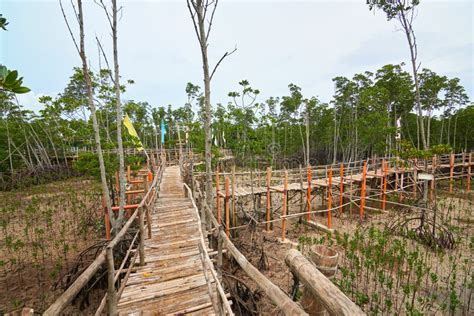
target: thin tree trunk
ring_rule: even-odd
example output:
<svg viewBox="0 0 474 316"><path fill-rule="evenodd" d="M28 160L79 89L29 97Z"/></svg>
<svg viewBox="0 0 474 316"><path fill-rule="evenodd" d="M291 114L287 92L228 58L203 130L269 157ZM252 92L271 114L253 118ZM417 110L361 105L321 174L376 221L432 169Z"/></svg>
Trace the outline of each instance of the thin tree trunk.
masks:
<svg viewBox="0 0 474 316"><path fill-rule="evenodd" d="M423 147L423 149L427 149L427 145L423 121L423 115L421 105L419 83L416 61L417 57L417 50L416 41L414 37L414 33L412 27L411 22L408 21L403 10L401 10L400 15L400 21L405 32L409 46L411 59L412 68L415 85L415 98L418 117L419 125Z"/></svg>
<svg viewBox="0 0 474 316"><path fill-rule="evenodd" d="M96 109L93 98L92 82L89 73L85 51L84 36L85 38L84 29L84 23L82 5L82 0L77 0L78 6L78 20L80 31L80 44L79 53L82 63L83 73L87 89L88 104L91 114L94 132L94 138L96 146L99 163L99 165L103 195L105 200L107 209L112 226L115 227L115 218L112 210L108 187L107 182L105 166L101 145L99 128L96 113Z"/></svg>
<svg viewBox="0 0 474 316"><path fill-rule="evenodd" d="M112 7L113 23L112 27L113 41L114 74L115 92L116 101L117 123L117 137L119 160L119 175L120 195L120 199L119 206L120 208L117 220L117 228L119 228L122 224L124 214L125 196L125 168L123 147L122 136L122 110L120 96L120 83L119 68L118 57L117 34L117 5L116 0L112 0Z"/></svg>

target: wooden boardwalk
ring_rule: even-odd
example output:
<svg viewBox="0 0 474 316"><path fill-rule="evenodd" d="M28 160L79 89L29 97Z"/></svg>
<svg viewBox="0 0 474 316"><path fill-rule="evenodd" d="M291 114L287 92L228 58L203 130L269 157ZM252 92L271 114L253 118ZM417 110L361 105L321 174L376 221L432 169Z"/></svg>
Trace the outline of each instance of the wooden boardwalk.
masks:
<svg viewBox="0 0 474 316"><path fill-rule="evenodd" d="M119 301L117 310L120 315L160 315L173 314L214 315L214 310L212 300L217 301L216 286L208 267L204 272L203 261L199 246L201 239L197 215L190 198L185 197L183 186L178 165L165 168L160 188L160 195L155 204L151 216L152 238L145 240L145 265L137 268L130 276Z"/></svg>

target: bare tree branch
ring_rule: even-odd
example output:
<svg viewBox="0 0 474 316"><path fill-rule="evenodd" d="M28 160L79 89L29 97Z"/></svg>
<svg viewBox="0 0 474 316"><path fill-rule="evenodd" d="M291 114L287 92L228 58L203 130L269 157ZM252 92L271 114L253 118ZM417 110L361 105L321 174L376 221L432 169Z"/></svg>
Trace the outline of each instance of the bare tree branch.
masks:
<svg viewBox="0 0 474 316"><path fill-rule="evenodd" d="M211 71L210 80L212 81L213 76L218 67L223 60L227 57L233 54L237 49L237 47L236 47L230 52L226 52L220 59L215 66L212 72Z"/></svg>
<svg viewBox="0 0 474 316"><path fill-rule="evenodd" d="M79 47L72 31L70 26L66 15L63 7L62 2L63 1L59 0L60 7L66 24L69 32L74 44L77 51L80 55L80 52Z"/></svg>
<svg viewBox="0 0 474 316"><path fill-rule="evenodd" d="M113 83L115 83L114 78L112 76L111 69L106 55L102 45L100 41L96 35L96 40L99 48L105 60L107 67L109 71L109 75L112 82Z"/></svg>

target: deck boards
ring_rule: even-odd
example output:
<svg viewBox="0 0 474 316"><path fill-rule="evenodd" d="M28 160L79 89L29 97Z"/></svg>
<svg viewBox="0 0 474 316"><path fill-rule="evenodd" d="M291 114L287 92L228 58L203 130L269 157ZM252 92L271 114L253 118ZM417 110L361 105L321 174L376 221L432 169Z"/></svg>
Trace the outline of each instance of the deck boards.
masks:
<svg viewBox="0 0 474 316"><path fill-rule="evenodd" d="M137 267L136 271L131 273L118 304L118 315L161 315L172 314L213 315L214 312L210 295L216 296L216 286L212 283L213 294L209 293L201 259L199 248L200 236L198 228L198 220L191 200L185 197L178 166L172 166L165 169L160 188L160 196L155 203L151 217L152 238L145 241L145 266ZM213 281L210 270L206 275Z"/></svg>

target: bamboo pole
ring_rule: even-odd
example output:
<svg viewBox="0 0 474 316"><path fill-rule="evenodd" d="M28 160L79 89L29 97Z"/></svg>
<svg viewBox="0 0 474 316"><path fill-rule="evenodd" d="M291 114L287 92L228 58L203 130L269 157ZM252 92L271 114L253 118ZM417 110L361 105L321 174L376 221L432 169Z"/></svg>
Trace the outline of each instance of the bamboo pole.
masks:
<svg viewBox="0 0 474 316"><path fill-rule="evenodd" d="M230 197L230 190L229 185L230 187L230 181L229 177L225 177L225 212L226 232L226 236L229 237L230 235L230 211L229 209L230 205L229 201Z"/></svg>
<svg viewBox="0 0 474 316"><path fill-rule="evenodd" d="M233 227L237 226L236 212L235 203L235 193L236 185L235 168L235 164L232 168L232 217Z"/></svg>
<svg viewBox="0 0 474 316"><path fill-rule="evenodd" d="M430 197L431 201L434 197L435 183L435 179L436 161L436 156L435 154L432 158L432 166L431 171L433 178L431 181L430 186Z"/></svg>
<svg viewBox="0 0 474 316"><path fill-rule="evenodd" d="M282 210L282 215L285 216L287 215L287 196L288 178L288 174L287 170L285 170L284 177L283 193ZM286 219L284 216L282 219L282 228L281 237L282 243L285 239L286 235Z"/></svg>
<svg viewBox="0 0 474 316"><path fill-rule="evenodd" d="M130 181L131 179L131 166L129 165L127 165L127 181Z"/></svg>
<svg viewBox="0 0 474 316"><path fill-rule="evenodd" d="M454 154L451 154L450 157L450 171L449 180L450 178L449 185L449 193L452 193L453 189L453 182L454 164Z"/></svg>
<svg viewBox="0 0 474 316"><path fill-rule="evenodd" d="M359 212L360 214L360 218L362 221L364 214L365 201L366 181L367 165L367 161L364 161L362 175L361 189L360 206Z"/></svg>
<svg viewBox="0 0 474 316"><path fill-rule="evenodd" d="M140 262L140 266L146 265L145 264L145 257L144 244L145 240L144 227L144 213L143 208L139 208L138 210L139 214L139 250Z"/></svg>
<svg viewBox="0 0 474 316"><path fill-rule="evenodd" d="M220 195L220 187L219 170L217 167L216 172L216 202L217 216L217 220L220 226L221 222L221 214Z"/></svg>
<svg viewBox="0 0 474 316"><path fill-rule="evenodd" d="M332 225L332 215L331 211L332 205L332 165L329 169L328 180L328 197L327 195L328 203L327 222L328 228L331 229Z"/></svg>
<svg viewBox="0 0 474 316"><path fill-rule="evenodd" d="M344 189L344 167L343 163L341 163L340 168L340 192L339 203L340 207L339 209L339 213L342 214L343 210L343 203L344 197L343 199Z"/></svg>
<svg viewBox="0 0 474 316"><path fill-rule="evenodd" d="M385 160L383 163L383 181L382 200L382 210L385 210L386 206L386 198L387 184L388 168L388 164Z"/></svg>
<svg viewBox="0 0 474 316"><path fill-rule="evenodd" d="M312 174L311 165L308 164L307 173L307 194L306 198L307 206L307 221L311 220L310 219L311 213L311 200L312 182Z"/></svg>
<svg viewBox="0 0 474 316"><path fill-rule="evenodd" d="M104 196L102 196L102 207L104 211L104 219L106 235L106 239L109 240L111 239L111 224L109 216L109 214L107 211L106 204Z"/></svg>
<svg viewBox="0 0 474 316"><path fill-rule="evenodd" d="M417 160L415 157L414 161L413 172L413 198L416 199L417 197L417 176L418 178L417 171Z"/></svg>
<svg viewBox="0 0 474 316"><path fill-rule="evenodd" d="M351 169L350 174L350 186L349 191L350 197L349 197L351 202L352 201L353 193L353 172ZM349 208L350 214L351 220L352 218L352 204L354 203L350 203Z"/></svg>
<svg viewBox="0 0 474 316"><path fill-rule="evenodd" d="M471 175L471 171L472 157L472 153L469 153L468 161L467 176L467 182L466 187L467 191L470 191Z"/></svg>
<svg viewBox="0 0 474 316"><path fill-rule="evenodd" d="M270 223L271 203L271 192L270 188L271 184L271 167L267 167L266 178L266 187L267 191L266 198L266 222L267 220L266 227L266 231L270 231L271 223Z"/></svg>
<svg viewBox="0 0 474 316"><path fill-rule="evenodd" d="M108 245L106 248L107 273L107 277L108 287L107 291L108 309L108 315L113 315L111 316L117 315L117 293L115 287L115 273L113 253L112 246Z"/></svg>

